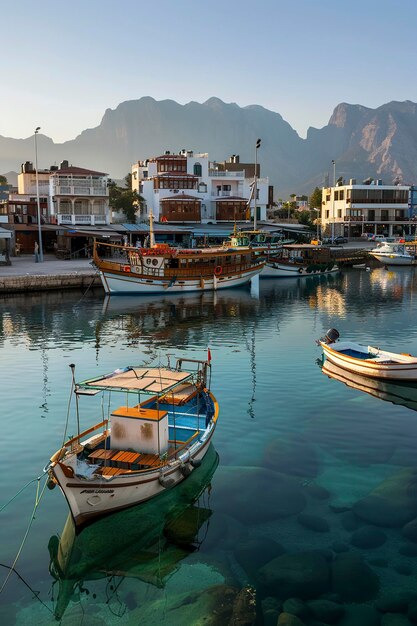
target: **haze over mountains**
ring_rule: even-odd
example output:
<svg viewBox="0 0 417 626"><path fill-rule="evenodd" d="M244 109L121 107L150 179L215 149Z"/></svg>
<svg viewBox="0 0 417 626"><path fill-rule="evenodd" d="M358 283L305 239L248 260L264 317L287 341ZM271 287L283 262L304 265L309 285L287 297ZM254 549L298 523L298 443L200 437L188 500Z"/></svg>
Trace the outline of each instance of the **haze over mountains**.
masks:
<svg viewBox="0 0 417 626"><path fill-rule="evenodd" d="M196 102L181 105L171 100L156 101L149 96L136 100L123 102L115 110L107 109L100 124L94 128L85 130L73 140L58 144L45 135L38 135L38 162L40 170L67 158L71 164L109 173L112 178L123 178L137 160L162 154L167 150L177 152L183 148L209 153L210 160L222 161L233 154L239 154L241 162L253 162L255 144L258 137L262 138L262 145L258 153L262 176L268 176L275 187L275 198L287 198L290 193L310 194L314 187L323 185L326 175L333 177L332 159L336 160L336 177L355 178L358 183L369 177L382 179L385 184L390 184L396 179L406 184L417 184L417 104L409 101L387 103L375 109L343 103L336 107L327 125L320 129L310 127L305 140L277 113L256 105L241 107L234 103L228 104L214 97L201 104ZM15 139L0 136L0 172L20 171L20 163L34 160L34 147L33 136L26 139Z"/></svg>

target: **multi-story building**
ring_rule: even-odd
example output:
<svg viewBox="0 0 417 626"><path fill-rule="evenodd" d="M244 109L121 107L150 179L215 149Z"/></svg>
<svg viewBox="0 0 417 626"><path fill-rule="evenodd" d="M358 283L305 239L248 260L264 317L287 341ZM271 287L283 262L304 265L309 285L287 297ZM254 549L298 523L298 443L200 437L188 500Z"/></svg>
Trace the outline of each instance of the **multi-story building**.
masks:
<svg viewBox="0 0 417 626"><path fill-rule="evenodd" d="M381 180L372 181L368 184L357 185L355 180L351 179L349 184L340 184L333 187L323 188L321 214L322 232L333 235L342 235L348 237L357 237L367 233L381 234L390 236L408 234L415 221L410 210L410 186L404 185L383 185Z"/></svg>
<svg viewBox="0 0 417 626"><path fill-rule="evenodd" d="M52 200L51 207L51 221L61 225L101 225L110 223L108 179L108 174L78 167L69 166L68 161L63 161L58 169L51 171L49 179L49 195Z"/></svg>
<svg viewBox="0 0 417 626"><path fill-rule="evenodd" d="M191 151L182 150L178 155L167 152L163 155L138 162L132 166L132 188L138 192L144 200L146 217L151 209L155 220L161 222L195 222L210 223L249 220L253 214L255 200L250 201L250 210L247 204L251 196L251 186L253 182L254 164L250 176L246 168L236 169L239 159L234 155L229 163L221 163L209 162L208 153L195 154ZM256 202L258 219L266 219L266 209L269 199L269 190L268 179L257 179L257 198Z"/></svg>

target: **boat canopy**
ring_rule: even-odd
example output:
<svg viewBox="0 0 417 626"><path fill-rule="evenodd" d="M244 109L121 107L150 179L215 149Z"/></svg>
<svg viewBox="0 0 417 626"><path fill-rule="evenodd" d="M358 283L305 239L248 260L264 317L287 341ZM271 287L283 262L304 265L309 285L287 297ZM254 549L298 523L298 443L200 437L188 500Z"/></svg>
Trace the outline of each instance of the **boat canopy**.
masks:
<svg viewBox="0 0 417 626"><path fill-rule="evenodd" d="M165 394L178 385L191 379L193 375L191 372L179 371L167 368L148 368L142 367L130 366L125 368L116 370L109 374L77 383L76 388L76 393L80 395L93 395L105 390L133 393L139 392L151 395L160 394Z"/></svg>

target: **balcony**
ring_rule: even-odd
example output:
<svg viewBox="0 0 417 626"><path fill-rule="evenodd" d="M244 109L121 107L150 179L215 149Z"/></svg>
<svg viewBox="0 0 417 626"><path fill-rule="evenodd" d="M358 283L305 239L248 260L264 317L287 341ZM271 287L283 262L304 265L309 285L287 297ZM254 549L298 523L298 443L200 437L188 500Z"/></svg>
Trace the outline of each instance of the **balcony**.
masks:
<svg viewBox="0 0 417 626"><path fill-rule="evenodd" d="M99 187L67 186L56 186L53 190L53 195L60 196L64 195L67 196L92 196L90 195L108 197L108 192L107 187L103 186Z"/></svg>
<svg viewBox="0 0 417 626"><path fill-rule="evenodd" d="M107 219L106 215L102 214L98 215L93 215L67 214L57 214L57 221L58 225L88 225L105 224L109 223Z"/></svg>
<svg viewBox="0 0 417 626"><path fill-rule="evenodd" d="M241 171L215 170L209 170L209 176L211 177L232 178L243 178L245 177L245 173L243 170Z"/></svg>

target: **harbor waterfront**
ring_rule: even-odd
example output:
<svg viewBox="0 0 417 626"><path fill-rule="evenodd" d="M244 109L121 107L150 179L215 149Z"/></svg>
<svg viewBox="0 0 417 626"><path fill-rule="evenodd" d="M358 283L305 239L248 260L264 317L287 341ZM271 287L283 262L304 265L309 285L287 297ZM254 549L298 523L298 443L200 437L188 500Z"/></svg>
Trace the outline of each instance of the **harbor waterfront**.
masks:
<svg viewBox="0 0 417 626"><path fill-rule="evenodd" d="M0 393L3 417L0 444L0 547L0 613L3 624L20 626L61 624L175 626L198 624L254 623L254 601L259 621L276 626L279 614L299 612L301 623L380 624L384 613L416 614L417 544L417 414L412 403L399 403L400 390L395 389L396 404L388 400L390 393L367 392L323 371L322 353L314 341L332 327L359 344L371 343L395 351L417 354L417 275L414 267L400 267L391 271L382 267L371 270L349 269L332 274L259 282L259 291L245 287L218 292L105 298L102 288L0 296L0 335L3 378ZM71 388L70 364L74 363L79 381L110 372L121 365L167 365L167 354L182 358L204 359L210 346L213 368L211 385L222 412L212 445L202 464L181 484L149 502L95 522L77 535L68 519L68 507L58 489L43 489L45 477L40 480L40 502L32 519L39 477L51 454L62 445ZM92 403L100 410L100 398L79 398L82 416ZM73 405L66 435L76 435L77 427ZM29 524L30 530L14 570L10 571Z"/></svg>

